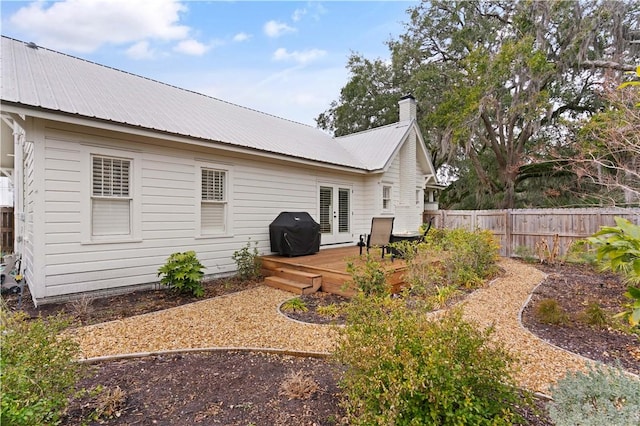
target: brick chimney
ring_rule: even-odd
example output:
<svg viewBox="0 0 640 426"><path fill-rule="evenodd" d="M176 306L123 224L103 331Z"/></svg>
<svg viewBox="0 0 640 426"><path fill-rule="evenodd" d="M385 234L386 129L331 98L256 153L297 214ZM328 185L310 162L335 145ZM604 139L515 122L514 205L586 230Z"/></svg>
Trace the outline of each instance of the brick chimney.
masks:
<svg viewBox="0 0 640 426"><path fill-rule="evenodd" d="M399 106L399 121L407 121L411 120L416 119L417 115L417 110L416 101L413 95L409 94L402 97L398 102Z"/></svg>

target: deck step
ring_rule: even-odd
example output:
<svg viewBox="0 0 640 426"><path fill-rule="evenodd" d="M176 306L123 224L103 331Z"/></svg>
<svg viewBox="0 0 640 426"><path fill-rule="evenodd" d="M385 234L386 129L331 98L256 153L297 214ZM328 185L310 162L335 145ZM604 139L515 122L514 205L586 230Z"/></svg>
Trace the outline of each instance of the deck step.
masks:
<svg viewBox="0 0 640 426"><path fill-rule="evenodd" d="M271 270L272 274L279 277L310 284L313 286L317 281L323 279L321 274L302 271L284 267L279 267Z"/></svg>
<svg viewBox="0 0 640 426"><path fill-rule="evenodd" d="M274 275L266 277L264 281L268 286L291 292L297 294L309 294L315 292L312 284L307 283L303 283Z"/></svg>
<svg viewBox="0 0 640 426"><path fill-rule="evenodd" d="M264 271L266 276L275 282L274 287L280 288L297 293L298 294L309 294L318 291L322 285L322 275L318 273L304 271L282 266L276 266ZM291 285L291 281L300 284L296 286ZM280 278L280 280L275 280L275 278ZM287 287L293 287L291 290ZM296 289L301 288L301 290Z"/></svg>

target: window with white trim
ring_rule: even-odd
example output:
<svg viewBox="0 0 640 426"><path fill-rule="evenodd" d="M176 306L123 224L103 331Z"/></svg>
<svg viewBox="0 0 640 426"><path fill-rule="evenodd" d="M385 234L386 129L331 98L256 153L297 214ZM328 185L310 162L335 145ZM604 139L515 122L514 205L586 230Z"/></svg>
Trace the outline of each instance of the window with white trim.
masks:
<svg viewBox="0 0 640 426"><path fill-rule="evenodd" d="M200 224L201 234L206 235L225 233L227 229L226 225L227 221L228 208L227 189L227 172L224 170L201 168L201 205Z"/></svg>
<svg viewBox="0 0 640 426"><path fill-rule="evenodd" d="M391 197L392 195L392 187L389 185L383 185L382 190L382 206L383 210L390 210L392 205L391 203L392 199Z"/></svg>
<svg viewBox="0 0 640 426"><path fill-rule="evenodd" d="M91 226L91 236L129 236L133 234L131 224L132 218L131 175L132 163L131 159L92 155Z"/></svg>

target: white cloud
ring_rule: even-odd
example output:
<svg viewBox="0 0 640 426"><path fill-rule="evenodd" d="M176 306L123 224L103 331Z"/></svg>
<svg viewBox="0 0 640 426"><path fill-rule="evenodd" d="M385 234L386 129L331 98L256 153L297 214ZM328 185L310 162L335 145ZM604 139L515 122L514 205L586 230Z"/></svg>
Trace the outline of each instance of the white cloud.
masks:
<svg viewBox="0 0 640 426"><path fill-rule="evenodd" d="M136 43L126 50L126 53L128 57L139 60L144 59L151 59L155 57L155 53L153 49L150 49L149 42L147 41L141 41Z"/></svg>
<svg viewBox="0 0 640 426"><path fill-rule="evenodd" d="M328 53L324 50L317 49L313 49L302 51L294 51L290 52L285 48L278 48L273 54L272 58L276 61L294 61L300 64L305 64L313 61L326 55Z"/></svg>
<svg viewBox="0 0 640 426"><path fill-rule="evenodd" d="M284 23L273 20L266 22L263 28L264 32L268 37L275 38L280 36L286 33L295 32L296 30L295 28L291 27Z"/></svg>
<svg viewBox="0 0 640 426"><path fill-rule="evenodd" d="M303 8L304 9L297 9L293 12L292 16L292 20L295 22L296 22L300 21L305 14L307 14L307 10Z"/></svg>
<svg viewBox="0 0 640 426"><path fill-rule="evenodd" d="M242 32L235 35L232 40L235 42L241 42L249 40L252 36L249 34Z"/></svg>
<svg viewBox="0 0 640 426"><path fill-rule="evenodd" d="M179 42L174 49L174 51L185 54L195 56L201 56L208 51L210 47L196 40L192 39L187 39Z"/></svg>
<svg viewBox="0 0 640 426"><path fill-rule="evenodd" d="M29 33L33 41L47 47L60 50L89 53L108 43L119 44L138 43L143 40L155 39L162 40L180 40L186 38L190 30L188 26L180 25L180 13L186 11L186 6L178 0L96 0L92 1L80 0L65 0L51 3L33 2L21 8L9 19L11 24L18 29ZM140 46L133 45L132 50L140 49Z"/></svg>

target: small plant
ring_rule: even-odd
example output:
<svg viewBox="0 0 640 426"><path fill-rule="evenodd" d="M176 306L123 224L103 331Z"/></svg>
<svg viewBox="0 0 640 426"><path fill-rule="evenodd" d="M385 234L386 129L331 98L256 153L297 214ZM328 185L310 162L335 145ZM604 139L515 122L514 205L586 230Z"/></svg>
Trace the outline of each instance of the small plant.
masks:
<svg viewBox="0 0 640 426"><path fill-rule="evenodd" d="M435 286L435 294L428 296L426 300L428 305L433 309L440 309L446 306L447 302L461 293L455 286L448 285L450 286Z"/></svg>
<svg viewBox="0 0 640 426"><path fill-rule="evenodd" d="M237 273L240 279L247 280L254 280L261 277L261 267L262 267L257 246L258 242L254 242L254 246L251 250L251 243L249 240L246 245L241 249L234 252L232 258L236 262L237 268Z"/></svg>
<svg viewBox="0 0 640 426"><path fill-rule="evenodd" d="M590 366L588 373L578 372L570 372L552 388L552 394L554 401L549 408L549 414L552 420L558 425L575 425L590 426L613 425L640 425L640 381L636 378L626 374L622 369L610 367L600 364L595 366Z"/></svg>
<svg viewBox="0 0 640 426"><path fill-rule="evenodd" d="M279 394L286 397L290 400L296 399L305 400L311 398L320 388L318 384L311 375L301 370L300 371L289 373L281 384Z"/></svg>
<svg viewBox="0 0 640 426"><path fill-rule="evenodd" d="M594 264L596 261L596 255L594 251L590 246L586 239L579 239L568 244L563 260L565 263L580 264Z"/></svg>
<svg viewBox="0 0 640 426"><path fill-rule="evenodd" d="M597 302L590 302L584 312L582 312L581 319L583 321L587 324L601 328L605 327L608 323L608 319L606 313Z"/></svg>
<svg viewBox="0 0 640 426"><path fill-rule="evenodd" d="M551 265L555 265L558 259L560 250L559 235L555 234L553 237L552 245L550 248L546 240L542 239L537 242L535 246L535 250L540 263L545 263Z"/></svg>
<svg viewBox="0 0 640 426"><path fill-rule="evenodd" d="M108 419L110 418L119 417L125 405L127 397L126 392L118 386L111 389L102 389L101 393L98 396L96 401L95 416L98 418L104 418Z"/></svg>
<svg viewBox="0 0 640 426"><path fill-rule="evenodd" d="M635 225L628 220L620 217L615 217L616 226L602 226L598 232L589 237L587 241L596 247L597 259L603 270L610 270L623 274L628 282L632 284L640 283L640 225ZM640 322L640 288L630 285L625 295L631 302L624 305L625 310L618 315L627 318L631 326L638 326Z"/></svg>
<svg viewBox="0 0 640 426"><path fill-rule="evenodd" d="M85 294L76 299L71 302L71 309L76 317L82 322L85 323L90 319L93 308L92 304L93 302L93 298Z"/></svg>
<svg viewBox="0 0 640 426"><path fill-rule="evenodd" d="M566 324L568 321L568 316L564 310L556 300L552 299L544 299L539 302L535 308L535 313L540 322L547 324L558 325Z"/></svg>
<svg viewBox="0 0 640 426"><path fill-rule="evenodd" d="M317 314L325 317L332 318L336 318L340 316L343 310L342 307L334 303L332 303L327 305L319 306L316 309Z"/></svg>
<svg viewBox="0 0 640 426"><path fill-rule="evenodd" d="M303 300L298 297L288 300L281 305L281 309L286 312L307 312L308 308Z"/></svg>
<svg viewBox="0 0 640 426"><path fill-rule="evenodd" d="M381 263L374 260L369 253L367 254L363 263L351 261L347 262L347 272L351 274L353 283L358 290L368 296L390 294L390 289L386 282L386 272Z"/></svg>
<svg viewBox="0 0 640 426"><path fill-rule="evenodd" d="M521 258L524 262L532 264L538 262L538 260L533 251L530 247L524 246L518 246L515 250L515 255Z"/></svg>
<svg viewBox="0 0 640 426"><path fill-rule="evenodd" d="M81 379L85 372L84 366L74 361L79 354L79 346L72 338L60 333L71 324L70 318L60 315L46 319L38 318L30 321L23 313L12 313L7 310L4 303L0 303L0 345L2 349L0 360L0 382L2 386L0 418L3 425L39 425L59 423L70 398L75 394L74 388L77 381Z"/></svg>
<svg viewBox="0 0 640 426"><path fill-rule="evenodd" d="M168 258L166 263L158 271L158 276L161 276L160 284L168 286L172 290L178 293L190 293L197 297L202 297L204 294L204 288L201 281L204 274L202 270L204 267L198 260L194 251L189 251L182 253L174 253Z"/></svg>

